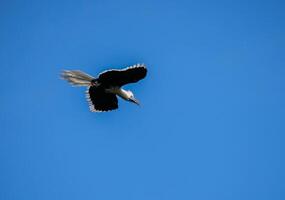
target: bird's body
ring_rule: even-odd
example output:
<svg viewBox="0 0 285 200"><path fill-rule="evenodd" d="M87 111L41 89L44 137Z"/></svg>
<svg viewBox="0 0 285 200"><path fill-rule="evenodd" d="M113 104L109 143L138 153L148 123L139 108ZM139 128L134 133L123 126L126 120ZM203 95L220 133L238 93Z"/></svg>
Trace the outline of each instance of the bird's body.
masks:
<svg viewBox="0 0 285 200"><path fill-rule="evenodd" d="M147 73L147 70L145 66L141 64L139 64L123 69L119 69L108 70L103 72L96 78L78 70L65 70L62 74L62 78L66 80L70 83L75 86L87 86L86 97L89 103L89 107L92 112L101 112L113 110L118 108L118 102L117 95L123 99L134 103L139 104L131 91L124 90L122 87L124 85L137 82L145 77Z"/></svg>
<svg viewBox="0 0 285 200"><path fill-rule="evenodd" d="M124 90L123 88L117 87L111 87L104 90L108 93L110 93L115 94L126 100L128 99L130 95L128 91Z"/></svg>

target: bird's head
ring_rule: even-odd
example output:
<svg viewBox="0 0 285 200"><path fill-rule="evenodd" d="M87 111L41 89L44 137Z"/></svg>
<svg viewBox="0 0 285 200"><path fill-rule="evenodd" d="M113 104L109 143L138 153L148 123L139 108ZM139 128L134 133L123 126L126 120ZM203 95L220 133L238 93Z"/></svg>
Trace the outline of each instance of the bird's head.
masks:
<svg viewBox="0 0 285 200"><path fill-rule="evenodd" d="M127 90L127 96L128 96L127 100L138 105L140 105L139 101L135 98L133 93L129 90L128 92Z"/></svg>

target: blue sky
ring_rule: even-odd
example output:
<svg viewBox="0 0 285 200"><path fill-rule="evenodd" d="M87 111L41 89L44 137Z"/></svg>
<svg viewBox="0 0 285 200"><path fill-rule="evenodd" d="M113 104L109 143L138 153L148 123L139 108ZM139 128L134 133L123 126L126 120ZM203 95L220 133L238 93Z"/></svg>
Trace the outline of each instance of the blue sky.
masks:
<svg viewBox="0 0 285 200"><path fill-rule="evenodd" d="M284 55L285 49L285 6L283 1L228 1L224 0L212 1L207 0L197 1L117 1L113 0L99 1L84 0L78 1L30 1L2 0L0 4L0 65L1 69L0 128L0 199L7 200L72 200L83 199L162 200L183 199L207 200L211 199L224 200L278 200L285 199L285 163L284 159L285 107ZM108 113L98 114L89 112L83 88L74 88L58 78L62 69L79 69L94 75L108 68L120 68L140 62L147 64L149 74L142 82L124 87L132 90L141 102L141 107L119 100L119 110Z"/></svg>

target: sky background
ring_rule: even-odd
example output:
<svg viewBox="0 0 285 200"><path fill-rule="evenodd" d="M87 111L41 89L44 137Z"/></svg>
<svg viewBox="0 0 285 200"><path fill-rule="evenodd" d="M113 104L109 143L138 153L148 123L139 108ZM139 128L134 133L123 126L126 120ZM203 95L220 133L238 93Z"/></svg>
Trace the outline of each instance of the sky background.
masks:
<svg viewBox="0 0 285 200"><path fill-rule="evenodd" d="M221 0L155 1L151 0L137 1L125 0L32 1L0 0L0 67L1 71L0 86L0 200L95 200L166 200L181 199L210 200L281 200L285 199L285 93L285 37L285 2L280 0L247 0L233 1ZM148 76L142 82L124 87L132 90L141 102L141 107L119 100L119 110L100 114L89 112L84 93L85 88L73 88L58 77L62 69L79 69L94 75L108 68L122 68L137 63L145 63L148 68Z"/></svg>

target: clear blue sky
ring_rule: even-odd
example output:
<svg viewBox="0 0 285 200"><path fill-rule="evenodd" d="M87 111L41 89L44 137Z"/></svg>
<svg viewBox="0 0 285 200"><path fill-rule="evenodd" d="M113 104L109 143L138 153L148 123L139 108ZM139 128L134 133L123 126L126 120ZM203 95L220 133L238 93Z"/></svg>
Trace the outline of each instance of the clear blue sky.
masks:
<svg viewBox="0 0 285 200"><path fill-rule="evenodd" d="M0 109L0 200L115 200L210 200L285 200L285 93L285 12L285 2L280 0L264 1L191 0L187 1L132 1L102 0L54 1L30 1L2 0L0 4L0 67L1 71L0 86L1 90ZM120 108L114 112L99 114L89 112L83 88L73 88L58 77L61 69L79 69L94 75L105 69L128 66L139 62L147 64L149 72L147 78L137 84L124 87L133 90L136 96L143 103L141 107L119 100Z"/></svg>

